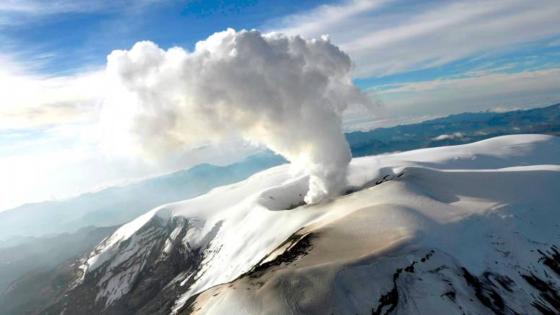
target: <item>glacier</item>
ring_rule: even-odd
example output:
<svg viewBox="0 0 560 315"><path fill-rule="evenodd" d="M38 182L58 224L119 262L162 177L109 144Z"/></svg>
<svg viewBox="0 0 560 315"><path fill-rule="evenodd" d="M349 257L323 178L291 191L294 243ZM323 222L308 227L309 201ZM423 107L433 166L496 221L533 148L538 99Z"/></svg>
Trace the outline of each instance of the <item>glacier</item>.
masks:
<svg viewBox="0 0 560 315"><path fill-rule="evenodd" d="M353 159L349 167L346 193L335 199L312 205L303 203L309 177L285 164L258 173L241 182L217 188L199 197L158 207L119 228L82 261L79 274L65 301L55 304L52 309L67 312L117 314L126 310L137 313L212 314L418 314L434 313L460 314L560 312L560 253L560 138L542 135L514 135L494 138L470 144L408 151Z"/></svg>

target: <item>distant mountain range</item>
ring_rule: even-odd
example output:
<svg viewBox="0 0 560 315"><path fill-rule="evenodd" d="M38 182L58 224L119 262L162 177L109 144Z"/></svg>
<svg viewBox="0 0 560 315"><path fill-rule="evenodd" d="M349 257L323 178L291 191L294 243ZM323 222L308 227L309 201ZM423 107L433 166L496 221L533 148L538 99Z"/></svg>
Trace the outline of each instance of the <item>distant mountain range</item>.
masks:
<svg viewBox="0 0 560 315"><path fill-rule="evenodd" d="M213 188L241 180L254 173L278 164L284 161L281 157L268 153L248 157L242 162L224 166L218 166L207 164L201 164L188 169L122 186L111 187L97 192L88 193L65 200L26 204L16 208L0 212L0 247L11 246L19 244L40 236L74 232L86 226L110 226L123 224L152 208L161 204L193 197L209 191Z"/></svg>
<svg viewBox="0 0 560 315"><path fill-rule="evenodd" d="M43 202L23 205L0 213L0 247L13 246L24 242L32 237L74 232L86 226L111 226L123 224L154 207L166 203L190 198L207 192L213 188L239 181L257 172L285 162L283 158L270 152L264 152L248 158L240 162L225 166L201 164L189 169L119 187L113 187L65 200ZM408 125L403 125L364 132L351 132L346 135L352 151L353 156L357 157L390 152L467 143L502 135L534 133L554 135L560 135L560 103L548 107L499 113L495 112L465 113Z"/></svg>
<svg viewBox="0 0 560 315"><path fill-rule="evenodd" d="M495 112L463 113L426 121L415 124L403 125L387 128L380 128L365 132L353 132L346 135L354 156L363 156L398 151L405 151L420 148L434 147L467 143L486 139L498 136L512 134L537 134L560 135L560 103L547 107L505 112Z"/></svg>
<svg viewBox="0 0 560 315"><path fill-rule="evenodd" d="M85 227L73 233L64 233L49 237L33 238L17 246L0 248L0 314L36 314L36 308L51 303L53 299L64 293L67 283L71 280L76 261L82 255L94 249L97 244L110 234L115 231L116 227Z"/></svg>

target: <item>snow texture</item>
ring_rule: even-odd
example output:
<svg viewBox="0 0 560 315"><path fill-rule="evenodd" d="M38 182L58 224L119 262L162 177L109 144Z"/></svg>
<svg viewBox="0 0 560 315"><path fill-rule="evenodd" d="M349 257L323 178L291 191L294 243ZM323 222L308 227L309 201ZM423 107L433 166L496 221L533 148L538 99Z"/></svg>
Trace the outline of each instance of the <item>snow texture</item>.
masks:
<svg viewBox="0 0 560 315"><path fill-rule="evenodd" d="M546 270L537 266L544 250L560 242L560 214L558 207L560 203L560 138L541 135L516 135L495 138L471 144L427 149L353 159L346 178L348 194L331 201L312 205L303 204L309 177L304 173L295 174L286 164L258 173L244 181L215 189L200 197L159 207L122 227L94 251L84 267L90 273L103 266L106 273L128 257L130 251L141 251L137 244L147 237L145 226L151 221L166 222L175 217L184 217L199 223L190 227L183 240L191 248L204 248L204 258L195 274L186 275L183 284L189 283L187 290L176 300L174 310L179 311L190 298L198 294L195 310L201 314L231 314L233 309L240 314L288 313L334 313L338 314L371 313L372 309L386 310L393 291L407 283L399 303L392 306L402 313L456 313L460 308L468 313L487 313L487 306L469 300L469 288L463 282L477 283L476 277L490 271L495 275L506 275L519 286L501 292L502 296L518 303L509 307L519 313L534 312L526 293L534 289L521 278L527 273L548 280ZM274 260L286 250L281 244L295 234L314 234L312 249L295 263L263 274L259 289L255 289L246 275L261 263ZM100 295L113 302L127 293L130 278L122 277L116 289L114 284L104 285ZM417 270L415 277L426 281L413 281L412 272L395 271L395 266L411 266L408 270ZM452 290L453 302L440 298Z"/></svg>

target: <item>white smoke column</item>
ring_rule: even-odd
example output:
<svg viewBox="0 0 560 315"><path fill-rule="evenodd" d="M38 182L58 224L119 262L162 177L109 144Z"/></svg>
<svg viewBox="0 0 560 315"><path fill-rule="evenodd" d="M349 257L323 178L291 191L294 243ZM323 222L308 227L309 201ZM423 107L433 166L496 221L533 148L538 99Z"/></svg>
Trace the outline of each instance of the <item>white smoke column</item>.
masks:
<svg viewBox="0 0 560 315"><path fill-rule="evenodd" d="M351 104L363 104L369 101L352 84L350 75L351 63L349 57L325 38L307 40L297 36L288 37L277 33L263 34L257 31L236 31L228 29L197 43L194 52L188 52L181 48L161 49L152 42L138 42L129 51L115 50L108 57L107 72L111 81L112 90L104 105L104 115L117 130L112 130L108 136L122 146L120 134L124 131L134 143L151 156L165 155L205 141L212 141L238 134L248 141L261 143L306 170L310 174L309 190L305 198L306 203L314 203L341 192L345 185L347 166L352 157L343 133L341 114Z"/></svg>

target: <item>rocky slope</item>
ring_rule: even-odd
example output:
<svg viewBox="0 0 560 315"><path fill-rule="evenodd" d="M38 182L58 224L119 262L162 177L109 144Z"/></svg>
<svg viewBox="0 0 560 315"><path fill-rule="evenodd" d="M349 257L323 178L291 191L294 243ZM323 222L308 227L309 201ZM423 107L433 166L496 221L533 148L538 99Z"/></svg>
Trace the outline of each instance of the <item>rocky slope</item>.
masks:
<svg viewBox="0 0 560 315"><path fill-rule="evenodd" d="M53 314L166 314L170 313L223 314L425 314L430 313L459 314L524 314L533 313L552 314L560 312L560 194L560 139L552 136L520 135L501 137L466 145L428 149L354 159L348 177L348 194L326 203L308 206L302 204L307 178L285 165L261 172L240 183L219 188L194 199L161 206L123 226L85 258L65 296L43 312Z"/></svg>

